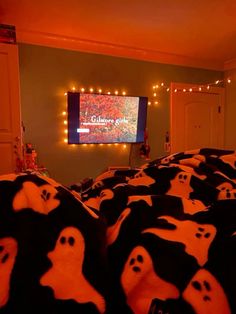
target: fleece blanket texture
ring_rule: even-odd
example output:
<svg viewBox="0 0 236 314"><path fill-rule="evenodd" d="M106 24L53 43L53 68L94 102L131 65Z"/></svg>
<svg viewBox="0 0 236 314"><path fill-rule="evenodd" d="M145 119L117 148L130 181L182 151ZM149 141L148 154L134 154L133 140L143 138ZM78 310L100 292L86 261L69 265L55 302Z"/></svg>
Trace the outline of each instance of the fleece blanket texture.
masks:
<svg viewBox="0 0 236 314"><path fill-rule="evenodd" d="M109 171L98 176L85 191L77 192L56 182L52 179L38 174L12 174L0 176L0 314L37 313L55 314L78 313L171 314L236 314L236 155L234 151L204 148L171 155L156 159L138 169Z"/></svg>

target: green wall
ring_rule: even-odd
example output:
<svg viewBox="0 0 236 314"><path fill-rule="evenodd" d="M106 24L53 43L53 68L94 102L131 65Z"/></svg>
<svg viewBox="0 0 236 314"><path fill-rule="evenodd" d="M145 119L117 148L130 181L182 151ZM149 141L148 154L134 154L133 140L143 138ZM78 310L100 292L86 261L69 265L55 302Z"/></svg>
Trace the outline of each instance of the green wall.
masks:
<svg viewBox="0 0 236 314"><path fill-rule="evenodd" d="M177 66L87 53L23 44L19 44L22 119L25 127L24 141L33 143L38 154L39 163L47 167L52 177L67 185L77 182L86 177L94 177L111 165L125 166L126 165L137 166L145 162L138 154L140 145L127 146L126 150L121 146L80 146L72 147L63 142L63 118L61 114L66 107L66 97L62 94L74 85L78 87L84 86L88 88L91 86L113 91L125 89L129 95L152 96L152 85L164 81L167 85L171 82L182 82L200 84L211 82L223 78L223 72ZM164 155L164 139L165 133L169 128L169 93L164 90L157 93L159 104L148 107L148 117L147 124L151 149L151 159Z"/></svg>

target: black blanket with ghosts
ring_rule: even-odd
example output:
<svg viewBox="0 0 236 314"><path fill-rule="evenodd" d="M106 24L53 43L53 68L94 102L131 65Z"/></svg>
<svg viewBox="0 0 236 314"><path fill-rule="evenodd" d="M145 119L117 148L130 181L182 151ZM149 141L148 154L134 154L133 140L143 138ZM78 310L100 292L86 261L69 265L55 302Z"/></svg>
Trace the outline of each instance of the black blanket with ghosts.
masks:
<svg viewBox="0 0 236 314"><path fill-rule="evenodd" d="M145 165L140 169L125 171L112 171L101 174L87 190L78 194L51 179L34 174L12 175L2 176L0 183L0 314L5 313L106 313L149 314L153 313L186 314L221 314L236 313L236 152L211 149L201 149L176 154L157 159Z"/></svg>

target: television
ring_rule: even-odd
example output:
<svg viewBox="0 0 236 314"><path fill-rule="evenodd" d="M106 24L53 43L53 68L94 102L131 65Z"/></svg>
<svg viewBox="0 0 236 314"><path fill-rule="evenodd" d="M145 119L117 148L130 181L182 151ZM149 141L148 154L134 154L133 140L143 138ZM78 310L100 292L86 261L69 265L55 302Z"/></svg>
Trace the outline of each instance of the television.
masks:
<svg viewBox="0 0 236 314"><path fill-rule="evenodd" d="M144 142L144 137L146 125L147 109L147 104L148 98L144 97L128 96L87 93L67 92L68 126L68 143L73 144L126 143L140 143Z"/></svg>

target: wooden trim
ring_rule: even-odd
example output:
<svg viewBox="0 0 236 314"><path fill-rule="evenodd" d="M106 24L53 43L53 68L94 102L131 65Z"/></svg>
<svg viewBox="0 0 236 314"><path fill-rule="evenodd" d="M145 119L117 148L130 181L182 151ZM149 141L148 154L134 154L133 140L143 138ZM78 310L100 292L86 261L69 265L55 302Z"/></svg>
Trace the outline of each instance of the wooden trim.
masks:
<svg viewBox="0 0 236 314"><path fill-rule="evenodd" d="M161 52L154 50L111 43L107 42L101 42L94 40L89 40L81 38L57 35L57 34L34 31L30 31L19 29L17 31L17 38L18 42L53 47L85 52L95 53L114 56L154 62L167 64L171 64L189 67L201 68L222 71L224 66L221 62L210 60L201 60L184 56Z"/></svg>
<svg viewBox="0 0 236 314"><path fill-rule="evenodd" d="M225 72L227 70L231 70L236 69L236 58L225 62L224 64L224 68Z"/></svg>

